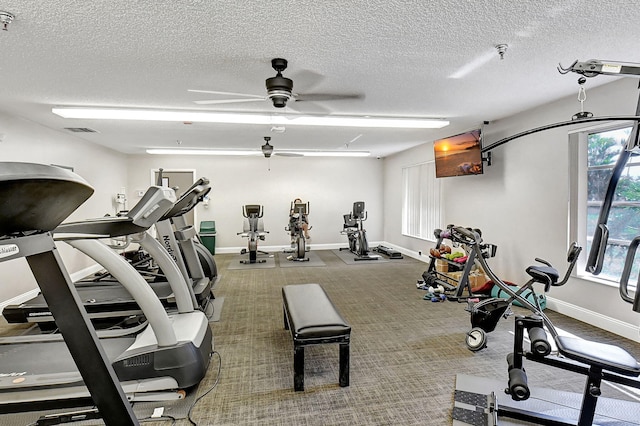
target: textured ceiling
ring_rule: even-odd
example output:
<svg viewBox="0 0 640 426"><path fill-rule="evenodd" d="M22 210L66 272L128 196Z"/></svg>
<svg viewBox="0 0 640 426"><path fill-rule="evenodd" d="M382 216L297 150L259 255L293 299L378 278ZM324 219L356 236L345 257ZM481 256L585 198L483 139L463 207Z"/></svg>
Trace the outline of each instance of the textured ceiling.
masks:
<svg viewBox="0 0 640 426"><path fill-rule="evenodd" d="M640 10L637 0L601 2L573 0L523 1L442 0L428 1L370 0L366 1L242 0L32 1L0 0L0 10L16 15L8 31L0 31L0 110L66 133L65 127L88 127L99 131L94 134L74 134L88 142L101 144L126 153L143 153L145 148L177 147L202 148L259 148L263 136L271 136L274 147L285 149L364 149L382 157L440 137L478 127L483 120L494 120L577 92L577 75L562 76L555 70L559 61L568 66L573 60L601 59L640 62ZM201 106L192 102L217 96L187 92L189 88L265 95L264 80L275 74L269 61L275 57L287 58L290 67L283 73L294 80L294 93L361 93L362 99L294 103L297 111L326 114L405 116L447 118L452 125L440 130L385 130L288 127L284 133L271 133L267 126L133 122L61 119L51 113L52 106L114 106L275 112L269 102ZM509 44L504 60L500 60L494 46L503 43ZM612 81L609 76L589 80L587 88ZM470 67L471 71L459 79L450 77Z"/></svg>

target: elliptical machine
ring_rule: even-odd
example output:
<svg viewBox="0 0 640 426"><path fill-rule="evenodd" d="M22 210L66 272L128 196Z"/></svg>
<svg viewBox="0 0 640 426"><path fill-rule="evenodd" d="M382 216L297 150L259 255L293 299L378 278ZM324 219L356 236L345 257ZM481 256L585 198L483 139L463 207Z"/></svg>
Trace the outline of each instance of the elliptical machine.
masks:
<svg viewBox="0 0 640 426"><path fill-rule="evenodd" d="M363 226L363 222L367 220L367 213L365 210L365 201L357 201L353 203L352 212L343 216L344 220L343 230L340 234L346 234L348 238L349 246L348 248L340 248L340 250L349 250L357 256L353 259L356 261L365 260L377 260L380 256L373 256L369 254L369 248L366 236L366 231Z"/></svg>
<svg viewBox="0 0 640 426"><path fill-rule="evenodd" d="M265 234L269 232L264 230L264 226L261 219L263 216L263 206L252 204L243 206L243 217L247 219L244 223L244 231L237 234L248 238L248 248L240 250L242 255L249 253L249 260L242 260L239 262L245 264L262 263L266 262L266 259L257 259L257 253L268 254L266 252L258 250L258 240L265 240Z"/></svg>
<svg viewBox="0 0 640 426"><path fill-rule="evenodd" d="M306 255L307 248L306 243L305 232L303 226L306 222L306 217L309 213L309 202L305 203L295 203L291 202L291 210L292 214L289 219L289 225L284 229L290 233L293 243L292 242L293 253L286 259L293 261L309 261L309 259Z"/></svg>

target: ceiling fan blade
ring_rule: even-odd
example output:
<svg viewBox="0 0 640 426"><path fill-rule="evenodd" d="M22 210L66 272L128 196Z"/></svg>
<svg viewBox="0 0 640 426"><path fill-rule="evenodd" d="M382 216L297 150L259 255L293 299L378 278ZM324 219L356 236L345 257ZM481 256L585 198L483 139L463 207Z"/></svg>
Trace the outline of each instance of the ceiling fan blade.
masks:
<svg viewBox="0 0 640 426"><path fill-rule="evenodd" d="M192 101L195 103L201 105L225 104L239 103L252 102L260 101L263 101L267 98L258 98L256 99L237 99L215 100L206 100Z"/></svg>
<svg viewBox="0 0 640 426"><path fill-rule="evenodd" d="M205 90L200 90L188 89L188 92L214 94L226 96L235 96L244 97L257 98L264 99L264 96L260 95L249 94L230 92L215 91Z"/></svg>
<svg viewBox="0 0 640 426"><path fill-rule="evenodd" d="M321 101L328 101L358 99L364 99L364 95L360 94L342 94L320 93L310 93L306 94L295 94L296 101L314 101L312 102Z"/></svg>
<svg viewBox="0 0 640 426"><path fill-rule="evenodd" d="M319 103L311 102L304 102L300 104L298 103L296 98L292 97L287 103L286 110L298 114L306 113L309 114L315 114L326 115L332 113L329 109Z"/></svg>
<svg viewBox="0 0 640 426"><path fill-rule="evenodd" d="M295 72L289 76L294 82L294 88L303 92L308 92L312 90L320 84L326 77L323 75L313 71L307 70L300 70Z"/></svg>
<svg viewBox="0 0 640 426"><path fill-rule="evenodd" d="M276 155L284 157L303 157L303 154L298 153L286 152L276 152L272 155Z"/></svg>

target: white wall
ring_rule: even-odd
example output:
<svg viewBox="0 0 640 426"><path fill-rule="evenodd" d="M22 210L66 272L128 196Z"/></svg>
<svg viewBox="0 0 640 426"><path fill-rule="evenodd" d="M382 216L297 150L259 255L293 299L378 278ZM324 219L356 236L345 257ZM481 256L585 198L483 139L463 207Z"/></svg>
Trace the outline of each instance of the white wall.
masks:
<svg viewBox="0 0 640 426"><path fill-rule="evenodd" d="M343 214L347 213L354 201L365 200L369 216L366 227L370 241L385 241L409 250L426 252L434 243L401 236L401 167L433 159L432 142L381 160L337 158L272 158L269 163L265 158L128 156L83 141L71 134L52 130L0 112L0 133L4 135L0 148L0 161L21 161L70 166L96 188L96 192L70 219L101 216L114 211L113 196L125 186L130 207L138 200L137 190L143 190L150 184L150 169L196 169L196 176L207 176L213 184L210 207L198 207L198 220L215 220L217 225L217 248L232 251L244 246L246 242L235 234L242 229L241 206L256 202L265 206L264 228L271 231L263 245L276 247L288 245L288 237L285 231L290 201L297 196L311 202L312 245L346 244L346 237L340 235ZM487 168L482 176L448 178L443 180L443 226L452 223L481 228L487 241L498 245L498 256L491 260L492 267L504 279L515 282L525 282L524 269L537 257L543 257L563 269L568 243L568 128L559 128L513 141L492 151L494 165ZM560 309L568 309L572 315L590 319L598 316L625 324L638 325L638 318L628 305L619 300L617 289L574 278L563 288L553 289L552 296L558 300ZM575 96L492 123L485 128L485 144L530 128L569 119L580 108ZM636 80L624 79L598 88L587 88L588 99L585 108L599 116L619 114L633 115L637 97ZM34 289L35 284L23 260L0 264L0 276L10 278L12 286L0 286L0 302ZM80 254L60 243L60 248L70 273L80 271L92 263ZM467 130L452 127L435 134L434 139Z"/></svg>
<svg viewBox="0 0 640 426"><path fill-rule="evenodd" d="M485 168L485 175L447 178L442 180L444 219L442 225L453 224L481 228L485 242L498 244L497 256L489 261L493 271L506 280L522 284L528 279L524 269L538 257L548 260L563 272L566 265L566 256L569 240L568 210L569 190L569 162L568 133L574 126L554 129L514 140L493 150L493 165ZM621 301L616 288L574 278L563 288L554 288L549 296L558 299L560 306L568 307L569 314L586 317L596 313L614 322L618 321L635 326L635 338L640 317L631 310L631 306ZM421 241L401 235L401 167L433 158L432 143L428 143L386 159L384 184L385 210L384 238L391 243L423 252L434 246L432 242ZM547 124L570 120L571 116L580 110L575 95L495 122L485 127L484 140L485 146L504 137ZM619 115L634 115L638 97L637 80L624 79L595 88L587 88L587 100L585 110L593 112L596 116Z"/></svg>
<svg viewBox="0 0 640 426"><path fill-rule="evenodd" d="M383 177L381 160L356 158L310 158L272 157L269 161L263 157L164 156L139 155L128 157L129 189L128 197L131 205L138 199L136 193L138 189L145 189L150 183L150 170L161 168L168 170L196 169L196 177L207 177L212 185L209 207L197 206L197 221L210 220L216 220L216 246L218 251L236 251L246 246L246 240L237 235L243 228L242 206L246 204L260 204L264 206L264 227L269 233L261 246L266 247L290 245L288 233L284 229L288 222L290 202L297 197L310 202L311 244L340 244L346 246L347 238L339 233L343 228L343 215L350 211L354 201L365 201L369 217L365 224L369 241L378 241L382 239L383 219L383 207L382 187Z"/></svg>
<svg viewBox="0 0 640 426"><path fill-rule="evenodd" d="M95 190L94 194L70 216L70 220L78 220L90 217L98 217L114 213L113 196L127 185L127 172L125 156L99 146L90 144L64 131L57 132L35 124L29 121L0 112L0 134L4 135L0 144L0 161L24 162L61 165L73 167L75 172L84 178ZM0 303L38 288L24 259L17 260L0 263L0 276L4 285L0 285ZM78 272L95 263L62 242L57 244L69 273Z"/></svg>

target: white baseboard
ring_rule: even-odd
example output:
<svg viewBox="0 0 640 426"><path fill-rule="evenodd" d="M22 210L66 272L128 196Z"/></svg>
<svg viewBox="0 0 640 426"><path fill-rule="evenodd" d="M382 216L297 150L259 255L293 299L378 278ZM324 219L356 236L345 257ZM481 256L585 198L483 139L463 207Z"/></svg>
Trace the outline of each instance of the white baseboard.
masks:
<svg viewBox="0 0 640 426"><path fill-rule="evenodd" d="M429 262L429 257L420 253L422 252L417 252L383 241L381 242L380 241L369 242L370 250L380 245L388 247L398 251L405 255L424 262ZM346 243L313 244L313 240L309 244L311 250L335 250L347 247ZM223 254L233 254L240 253L242 249L246 249L246 245L241 247L216 247L216 253ZM271 253L278 252L291 248L289 245L283 245L281 246L259 246L257 249Z"/></svg>
<svg viewBox="0 0 640 426"><path fill-rule="evenodd" d="M332 250L341 248L346 246L346 244L340 243L318 244L314 244L313 241L308 241L307 244L310 248L310 250ZM279 252L290 249L290 245L270 246L265 246L261 245L257 247L259 250L264 251L271 253ZM215 252L221 254L239 254L242 249L246 249L246 245L241 247L226 247L222 248L216 247Z"/></svg>
<svg viewBox="0 0 640 426"><path fill-rule="evenodd" d="M408 256L420 261L427 263L431 259L427 255L423 255L422 252L418 252L407 249L384 241L379 243L374 244L370 244L370 248L376 247L380 245L391 248L400 252L404 255Z"/></svg>
<svg viewBox="0 0 640 426"><path fill-rule="evenodd" d="M0 315L5 307L11 305L18 305L27 301L35 297L39 294L40 290L39 288L35 288L12 298L6 301L0 302ZM69 275L72 281L76 281L83 278L95 273L103 269L102 265L96 264L88 267Z"/></svg>
<svg viewBox="0 0 640 426"><path fill-rule="evenodd" d="M636 325L630 324L572 304L547 296L547 308L562 314L594 326L621 336L633 341L640 343L640 328Z"/></svg>

